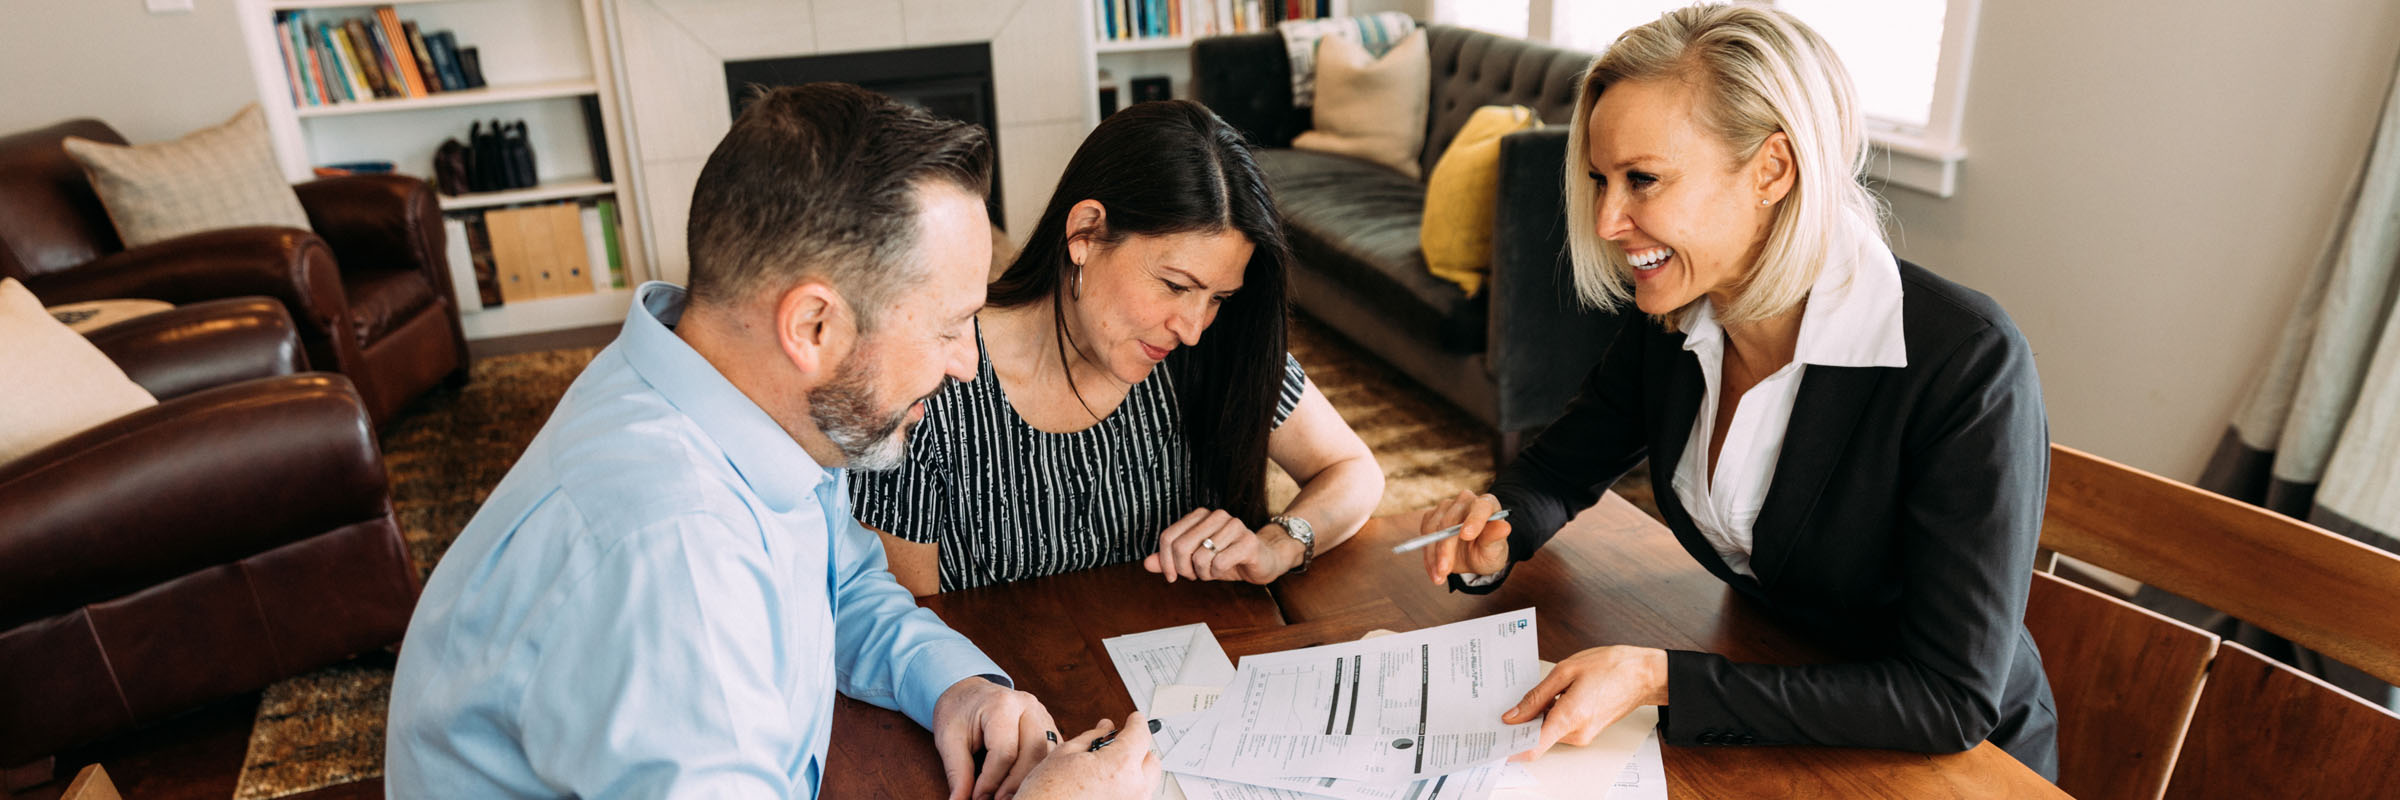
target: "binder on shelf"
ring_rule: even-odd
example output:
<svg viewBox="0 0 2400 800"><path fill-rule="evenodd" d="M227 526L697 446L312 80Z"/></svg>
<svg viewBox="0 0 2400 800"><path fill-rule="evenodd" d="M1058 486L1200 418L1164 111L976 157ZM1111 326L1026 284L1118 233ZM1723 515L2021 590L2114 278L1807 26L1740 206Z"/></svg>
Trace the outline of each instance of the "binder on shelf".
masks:
<svg viewBox="0 0 2400 800"><path fill-rule="evenodd" d="M549 277L550 296L590 293L595 287L591 278L590 260L587 255L587 242L578 205L570 202L543 206L545 222L551 242L550 247L555 266Z"/></svg>
<svg viewBox="0 0 2400 800"><path fill-rule="evenodd" d="M621 237L616 202L611 198L602 197L595 204L604 238L606 266L611 288L625 288L627 284L624 272ZM595 264L595 270L600 268Z"/></svg>
<svg viewBox="0 0 2400 800"><path fill-rule="evenodd" d="M612 288L609 270L605 266L608 262L608 249L605 240L605 234L597 206L583 206L578 209L579 221L578 228L583 240L586 267L585 272L593 291L606 291Z"/></svg>

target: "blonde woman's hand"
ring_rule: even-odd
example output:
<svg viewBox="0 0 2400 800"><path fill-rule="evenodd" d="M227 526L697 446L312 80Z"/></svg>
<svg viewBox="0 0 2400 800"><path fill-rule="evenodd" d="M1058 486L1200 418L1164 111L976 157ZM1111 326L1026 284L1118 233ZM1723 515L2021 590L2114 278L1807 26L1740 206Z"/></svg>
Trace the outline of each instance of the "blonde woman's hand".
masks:
<svg viewBox="0 0 2400 800"><path fill-rule="evenodd" d="M1457 496L1448 499L1424 513L1419 532L1428 534L1455 525L1461 526L1460 534L1423 548L1425 566L1432 583L1443 584L1451 574L1489 575L1506 569L1510 564L1507 538L1511 529L1507 521L1490 521L1490 517L1501 509L1499 501L1491 494L1476 495L1462 490Z"/></svg>

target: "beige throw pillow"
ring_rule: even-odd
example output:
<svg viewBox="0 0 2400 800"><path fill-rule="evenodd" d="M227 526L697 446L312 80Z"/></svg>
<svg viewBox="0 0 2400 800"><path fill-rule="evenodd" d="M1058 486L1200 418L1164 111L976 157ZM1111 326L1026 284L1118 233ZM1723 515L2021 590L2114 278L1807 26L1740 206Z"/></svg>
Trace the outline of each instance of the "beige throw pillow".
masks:
<svg viewBox="0 0 2400 800"><path fill-rule="evenodd" d="M83 167L126 247L136 247L193 233L223 228L256 225L310 228L307 215L277 165L263 113L254 102L222 125L193 132L170 142L124 147L70 136L62 142L67 153Z"/></svg>
<svg viewBox="0 0 2400 800"><path fill-rule="evenodd" d="M0 383L0 463L5 463L104 422L156 405L156 400L91 343L49 315L35 297L14 278L0 280L0 343L0 375L10 376Z"/></svg>
<svg viewBox="0 0 2400 800"><path fill-rule="evenodd" d="M1430 64L1424 29L1418 29L1392 47L1380 60L1372 57L1357 43L1336 37L1322 39L1316 57L1316 82L1313 130L1299 134L1292 143L1295 148L1345 155L1384 165L1413 179L1422 176L1418 160L1425 134L1430 88Z"/></svg>

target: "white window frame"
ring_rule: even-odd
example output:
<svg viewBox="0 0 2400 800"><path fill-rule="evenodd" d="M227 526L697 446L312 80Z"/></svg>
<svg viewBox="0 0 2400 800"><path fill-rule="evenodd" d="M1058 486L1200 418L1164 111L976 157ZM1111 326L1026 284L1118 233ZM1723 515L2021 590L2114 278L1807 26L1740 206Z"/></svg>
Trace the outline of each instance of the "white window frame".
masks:
<svg viewBox="0 0 2400 800"><path fill-rule="evenodd" d="M1969 76L1981 0L1947 0L1941 45L1927 122L1922 128L1869 117L1867 123L1871 149L1867 174L1870 179L1948 199L1956 193L1958 168L1968 154L1961 138ZM1527 39L1551 43L1558 5L1595 0L1529 0Z"/></svg>

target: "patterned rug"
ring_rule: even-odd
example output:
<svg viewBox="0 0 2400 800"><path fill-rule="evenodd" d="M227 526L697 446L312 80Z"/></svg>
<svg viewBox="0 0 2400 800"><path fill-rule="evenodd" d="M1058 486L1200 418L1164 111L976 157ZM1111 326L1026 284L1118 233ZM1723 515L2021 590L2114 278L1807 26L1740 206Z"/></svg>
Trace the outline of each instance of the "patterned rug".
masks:
<svg viewBox="0 0 2400 800"><path fill-rule="evenodd" d="M494 357L477 362L472 382L462 389L438 389L382 438L399 523L420 569L427 574L537 432L568 385L597 352L596 347ZM1481 488L1491 477L1490 433L1469 417L1319 325L1301 318L1293 327L1291 350L1336 409L1374 452L1388 480L1379 515L1426 507L1465 488ZM391 678L391 657L379 654L283 681L265 690L235 795L236 800L262 800L380 776L385 710ZM1646 474L1638 470L1616 488L1644 509L1651 507ZM1287 477L1271 473L1271 504L1280 506L1298 491Z"/></svg>

